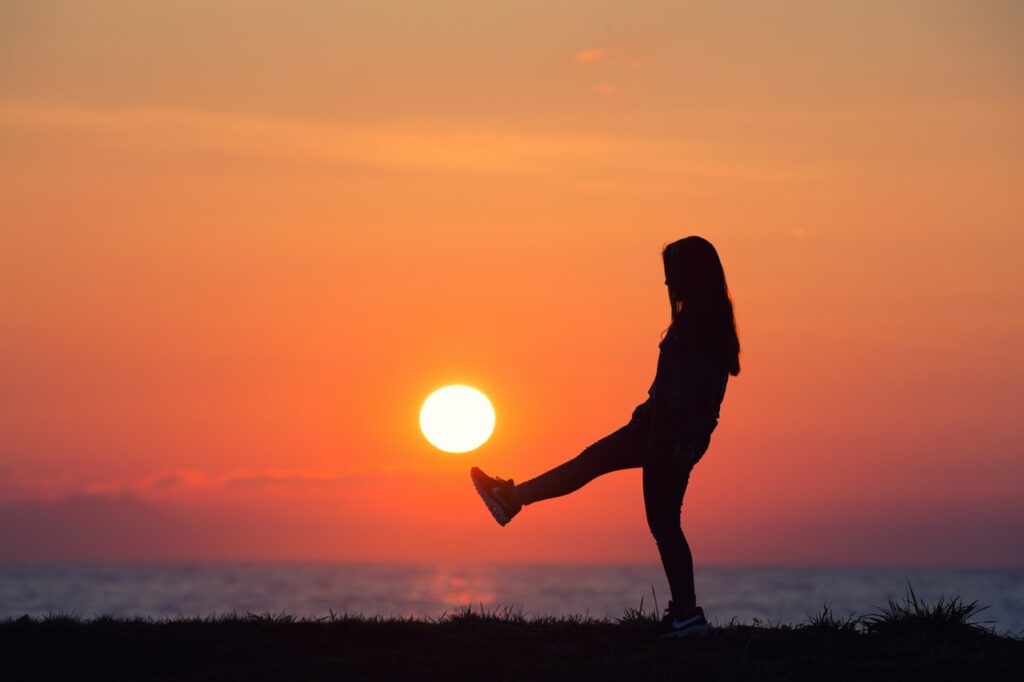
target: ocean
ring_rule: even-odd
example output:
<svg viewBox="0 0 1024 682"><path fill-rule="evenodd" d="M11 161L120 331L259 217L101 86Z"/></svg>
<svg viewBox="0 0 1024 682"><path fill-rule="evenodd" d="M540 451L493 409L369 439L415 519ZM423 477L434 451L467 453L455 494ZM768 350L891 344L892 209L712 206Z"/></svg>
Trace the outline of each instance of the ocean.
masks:
<svg viewBox="0 0 1024 682"><path fill-rule="evenodd" d="M627 608L664 608L669 596L660 566L640 564L476 564L212 563L144 562L136 563L0 563L0 619L63 614L86 618L99 615L165 617L263 613L315 617L346 613L391 616L437 617L469 607L490 609L510 606L526 615L588 614L595 617L620 617ZM1020 635L1024 629L1024 569L893 568L889 567L771 567L697 566L698 598L712 622L801 623L828 602L836 616L872 613L890 597L903 597L909 583L920 598L932 601L945 594L989 606L977 619L992 622L998 632Z"/></svg>

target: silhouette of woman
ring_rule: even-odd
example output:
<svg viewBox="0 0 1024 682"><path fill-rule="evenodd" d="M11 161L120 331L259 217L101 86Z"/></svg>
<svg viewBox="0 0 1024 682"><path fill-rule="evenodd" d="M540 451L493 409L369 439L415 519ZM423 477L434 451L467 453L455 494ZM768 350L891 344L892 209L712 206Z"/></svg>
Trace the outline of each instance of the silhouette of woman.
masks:
<svg viewBox="0 0 1024 682"><path fill-rule="evenodd" d="M692 555L680 524L681 505L692 468L704 455L717 422L729 375L739 375L739 346L732 303L720 259L712 244L699 236L690 236L668 244L661 252L671 308L671 323L660 344L656 375L647 400L635 408L628 424L584 449L578 456L522 484L489 476L476 467L470 470L472 482L497 522L504 527L525 505L571 493L602 474L629 468L642 468L645 510L648 525L657 545L671 592L671 599L659 627L660 635L670 637L704 634L710 629L702 609L696 604Z"/></svg>

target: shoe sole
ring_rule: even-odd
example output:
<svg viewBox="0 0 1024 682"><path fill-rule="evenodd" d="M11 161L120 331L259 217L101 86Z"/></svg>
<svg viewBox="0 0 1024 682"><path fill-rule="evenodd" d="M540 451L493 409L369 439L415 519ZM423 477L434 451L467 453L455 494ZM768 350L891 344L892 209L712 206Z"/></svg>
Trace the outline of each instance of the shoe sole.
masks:
<svg viewBox="0 0 1024 682"><path fill-rule="evenodd" d="M674 632L662 634L661 638L665 639L687 637L695 636L700 637L707 635L710 632L711 628L710 624L700 624L681 629Z"/></svg>
<svg viewBox="0 0 1024 682"><path fill-rule="evenodd" d="M471 473L471 479L475 489L496 521L500 526L504 526L508 523L509 519L498 501L494 499L489 490L483 487Z"/></svg>

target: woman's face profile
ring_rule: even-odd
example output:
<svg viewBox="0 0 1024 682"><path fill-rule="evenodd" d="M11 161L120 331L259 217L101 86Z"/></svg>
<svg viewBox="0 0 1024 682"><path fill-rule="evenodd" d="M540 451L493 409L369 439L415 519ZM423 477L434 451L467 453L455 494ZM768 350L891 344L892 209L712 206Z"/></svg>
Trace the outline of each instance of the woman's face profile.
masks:
<svg viewBox="0 0 1024 682"><path fill-rule="evenodd" d="M665 283L670 301L670 304L673 311L677 313L682 310L683 302L681 299L677 299L667 279L666 278Z"/></svg>

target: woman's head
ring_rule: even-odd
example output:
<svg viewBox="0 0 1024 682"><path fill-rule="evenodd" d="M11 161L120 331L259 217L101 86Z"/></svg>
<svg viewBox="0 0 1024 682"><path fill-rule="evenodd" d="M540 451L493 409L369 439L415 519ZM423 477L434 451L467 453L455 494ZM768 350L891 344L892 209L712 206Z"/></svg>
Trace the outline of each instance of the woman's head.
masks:
<svg viewBox="0 0 1024 682"><path fill-rule="evenodd" d="M684 347L698 347L714 349L723 352L730 374L739 374L739 346L732 303L721 261L713 245L702 237L690 236L671 243L664 247L662 254L666 281L672 306L672 325L676 326Z"/></svg>

